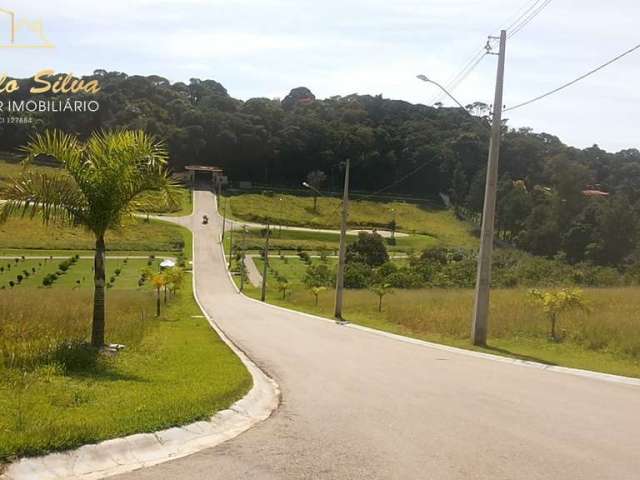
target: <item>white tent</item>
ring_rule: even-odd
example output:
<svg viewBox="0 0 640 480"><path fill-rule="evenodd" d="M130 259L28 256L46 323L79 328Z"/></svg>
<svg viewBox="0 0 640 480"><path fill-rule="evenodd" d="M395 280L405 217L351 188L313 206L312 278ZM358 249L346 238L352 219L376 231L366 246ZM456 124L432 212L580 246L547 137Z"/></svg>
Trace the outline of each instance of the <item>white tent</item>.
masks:
<svg viewBox="0 0 640 480"><path fill-rule="evenodd" d="M174 261L170 259L165 259L160 263L160 267L164 269L165 268L171 268L175 267L176 264L175 261Z"/></svg>

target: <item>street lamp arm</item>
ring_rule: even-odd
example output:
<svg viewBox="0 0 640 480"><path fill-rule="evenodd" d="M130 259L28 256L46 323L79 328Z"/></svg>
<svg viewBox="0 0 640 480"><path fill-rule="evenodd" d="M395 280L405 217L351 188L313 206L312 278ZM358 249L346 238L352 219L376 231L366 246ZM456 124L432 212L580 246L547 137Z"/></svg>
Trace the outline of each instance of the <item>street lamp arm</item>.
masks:
<svg viewBox="0 0 640 480"><path fill-rule="evenodd" d="M466 112L468 113L466 107L463 106L446 88L439 83L433 80L428 78L424 75L417 75L416 79L417 78L427 83L431 83L435 85L439 88L450 98L461 108Z"/></svg>
<svg viewBox="0 0 640 480"><path fill-rule="evenodd" d="M327 196L327 195L317 189L308 183L309 182L304 181L303 183L302 181L302 186L311 190L317 193L322 196Z"/></svg>

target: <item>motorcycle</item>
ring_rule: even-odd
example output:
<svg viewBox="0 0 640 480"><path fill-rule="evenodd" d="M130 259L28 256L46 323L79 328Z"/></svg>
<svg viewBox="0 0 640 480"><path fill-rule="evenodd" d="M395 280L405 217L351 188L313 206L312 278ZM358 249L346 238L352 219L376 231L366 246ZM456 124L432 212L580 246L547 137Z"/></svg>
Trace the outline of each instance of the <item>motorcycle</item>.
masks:
<svg viewBox="0 0 640 480"><path fill-rule="evenodd" d="M202 219L202 223L206 225L207 223L208 225L208 216L204 215Z"/></svg>

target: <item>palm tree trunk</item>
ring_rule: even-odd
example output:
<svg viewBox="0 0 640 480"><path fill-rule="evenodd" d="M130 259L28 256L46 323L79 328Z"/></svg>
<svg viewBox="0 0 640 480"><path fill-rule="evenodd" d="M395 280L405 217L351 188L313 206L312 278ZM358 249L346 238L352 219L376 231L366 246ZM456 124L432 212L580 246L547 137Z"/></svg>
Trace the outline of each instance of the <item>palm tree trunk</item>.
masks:
<svg viewBox="0 0 640 480"><path fill-rule="evenodd" d="M105 300L105 279L106 275L105 268L105 244L103 235L96 238L96 243L94 259L94 287L93 314L91 338L91 344L97 348L104 346L105 340L105 311L106 307Z"/></svg>

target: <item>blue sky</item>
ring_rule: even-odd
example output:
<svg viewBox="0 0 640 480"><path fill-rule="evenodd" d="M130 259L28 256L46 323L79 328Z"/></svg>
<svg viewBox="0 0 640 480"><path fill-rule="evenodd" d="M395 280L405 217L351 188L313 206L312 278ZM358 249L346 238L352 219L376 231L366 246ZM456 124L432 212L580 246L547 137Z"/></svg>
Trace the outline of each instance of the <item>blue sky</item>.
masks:
<svg viewBox="0 0 640 480"><path fill-rule="evenodd" d="M339 0L310 1L306 0L158 0L93 2L69 0L40 1L28 0L0 0L0 7L15 11L18 18L42 19L49 40L57 46L52 50L0 50L3 59L1 71L13 76L30 76L43 67L82 75L99 68L135 74L159 74L173 81L187 81L191 77L212 78L222 83L233 97L245 99L258 96L282 99L292 87L307 86L320 98L353 93L381 94L385 97L429 104L439 92L414 78L420 72L445 83L485 42L488 34L497 34L529 0ZM556 87L640 42L635 22L640 18L640 1L626 0L604 3L599 0L556 0L508 43L504 104L513 105ZM596 143L610 151L640 147L637 114L640 92L635 86L640 76L640 52L635 53L572 88L550 98L506 115L512 127L527 126L559 136L567 144L583 147ZM491 104L496 62L495 57L487 56L473 73L453 92L464 104L479 100Z"/></svg>

